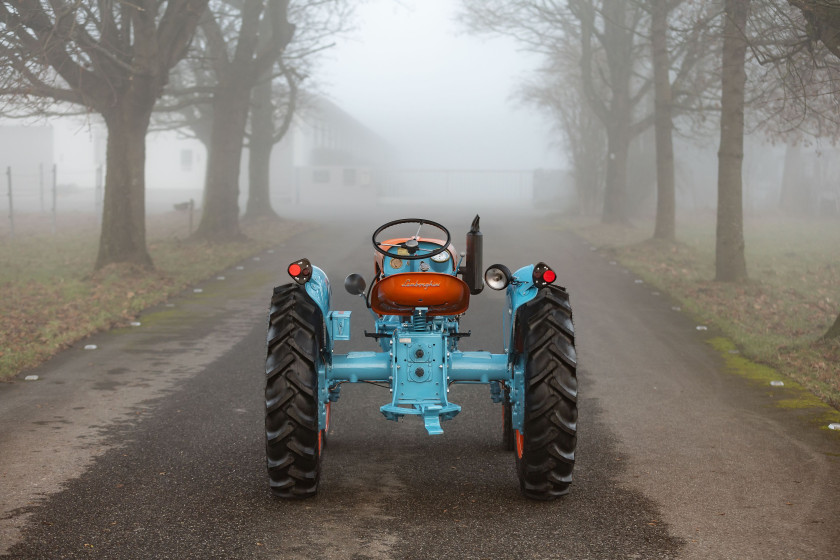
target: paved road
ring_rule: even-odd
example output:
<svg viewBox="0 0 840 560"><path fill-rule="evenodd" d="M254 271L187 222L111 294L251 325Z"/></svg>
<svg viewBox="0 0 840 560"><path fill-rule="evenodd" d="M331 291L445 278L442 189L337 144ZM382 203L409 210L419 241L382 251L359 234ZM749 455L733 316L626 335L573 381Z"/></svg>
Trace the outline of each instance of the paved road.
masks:
<svg viewBox="0 0 840 560"><path fill-rule="evenodd" d="M376 387L346 386L333 412L333 429L325 455L320 496L300 503L277 502L268 495L263 452L262 368L267 301L272 283L285 283L285 264L306 255L333 277L335 306L353 311L353 341L339 344L338 352L375 347L359 335L371 324L361 301L340 291L341 281L348 272L372 273L369 233L385 214L359 222L347 220L313 230L210 281L141 318L142 326L92 337L34 372L41 380L0 385L0 554L4 558L544 558L771 558L837 559L840 549L840 433L820 430L807 414L772 406L781 394L724 373L721 361L688 318L580 240L543 229L518 227L499 215L484 215L485 263L502 262L514 268L540 259L552 263L572 295L578 336L581 391L578 456L572 494L554 503L532 503L519 495L512 454L501 449L501 414L484 386L458 386L449 397L464 408L439 437L427 437L419 421L388 422L377 412L389 393ZM463 348L501 351L502 296L487 290L475 299L464 323L474 333ZM457 216L424 215L448 223L455 239L461 241L472 216L465 211Z"/></svg>

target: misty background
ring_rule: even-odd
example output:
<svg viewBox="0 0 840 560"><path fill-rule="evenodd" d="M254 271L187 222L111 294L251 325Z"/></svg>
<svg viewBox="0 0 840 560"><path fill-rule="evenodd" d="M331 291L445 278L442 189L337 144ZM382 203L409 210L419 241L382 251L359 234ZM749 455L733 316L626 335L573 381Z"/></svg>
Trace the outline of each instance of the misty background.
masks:
<svg viewBox="0 0 840 560"><path fill-rule="evenodd" d="M331 38L306 86L343 114L334 121L352 121L354 134L366 137L368 132L378 139L377 167L412 171L406 189L393 194L410 194L412 186L439 189L458 199L458 186L467 191L460 199L467 202L483 190L507 190L512 186L531 200L531 175L535 169L564 169L564 155L550 122L536 110L516 100L516 86L540 61L507 38L483 38L468 34L458 21L459 3L446 0L417 2L373 1L359 4L346 31ZM16 170L15 197L19 211L51 209L52 164L56 164L62 210L100 210L104 176L106 131L95 114L72 117L0 121L0 166ZM200 207L205 176L206 151L201 143L180 132L156 132L153 126L147 140L147 208L153 212L169 211L174 203L193 198ZM309 162L299 147L280 146L278 152L293 150L294 155L274 155L276 172L272 186L273 196L280 212L284 203L370 203L371 193L355 193L348 197L306 197L307 183L287 168ZM240 207L247 203L247 189L241 188ZM243 168L239 183L247 185L248 171ZM303 116L295 127L311 129ZM346 143L358 145L359 137L353 136ZM446 190L447 170L451 172Z"/></svg>
<svg viewBox="0 0 840 560"><path fill-rule="evenodd" d="M392 144L401 167L488 169L531 169L564 167L564 158L548 119L515 99L517 84L539 65L538 57L521 49L509 38L483 38L468 34L458 21L459 3L445 0L418 2L371 2L363 4L357 10L357 29L345 37L339 38L335 47L325 57L322 74L324 93Z"/></svg>
<svg viewBox="0 0 840 560"><path fill-rule="evenodd" d="M446 0L350 3L340 0L255 3L261 12L248 13L224 2L210 2L205 19L178 21L196 35L173 64L159 99L148 95L139 122L146 120L143 191L117 177L138 172L136 161L109 166L107 147L123 138L110 112L121 103L97 98L102 90L63 82L45 64L41 77L18 75L12 63L2 77L3 119L0 129L0 168L5 169L9 228L15 212L94 211L110 227L131 229L122 213L141 204L150 212L166 212L192 201L200 238L221 240L239 235L238 218L283 215L307 206L396 205L419 199L501 207L513 205L548 213L599 216L607 223L661 217L663 192L673 199L664 215L689 212L710 215L719 208L720 63L725 35L723 11L746 2L669 5L662 36L668 51L672 114L665 128L672 130L670 184L658 178L652 73L657 63L650 53L656 2L583 1L559 2ZM806 19L795 8L770 1L754 2L745 37L773 36L773 45L747 48L748 100L743 163L738 162L738 201L724 205L747 212L837 216L840 193L835 124L830 103L837 90L798 92L787 82L833 84L833 75L808 74L800 43ZM67 49L83 65L100 68L117 93L126 81L122 67L110 68L67 40ZM599 105L614 110L621 78L627 82L624 117L598 115ZM245 43L249 32L260 47L239 61L234 46ZM4 37L13 47L17 30L13 13L8 11ZM69 92L57 97L44 85L55 79ZM119 261L122 253L146 253L140 245L121 249L110 258ZM281 27L269 29L272 10L282 11ZM798 73L772 72L786 64ZM627 68L628 77L611 76L619 68ZM664 237L674 238L672 223Z"/></svg>

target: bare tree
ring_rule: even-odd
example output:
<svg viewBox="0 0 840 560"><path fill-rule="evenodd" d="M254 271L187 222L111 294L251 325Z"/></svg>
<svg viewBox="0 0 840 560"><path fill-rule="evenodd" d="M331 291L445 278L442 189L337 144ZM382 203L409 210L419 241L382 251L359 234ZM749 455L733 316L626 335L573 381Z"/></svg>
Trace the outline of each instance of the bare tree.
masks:
<svg viewBox="0 0 840 560"><path fill-rule="evenodd" d="M799 9L802 13L809 25L809 31L812 38L819 41L836 57L840 58L840 3L830 0L788 0L789 4Z"/></svg>
<svg viewBox="0 0 840 560"><path fill-rule="evenodd" d="M809 181L803 181L804 162L802 146L797 142L791 142L786 145L781 184L779 206L787 215L797 215L804 216L809 212L809 201L811 193L811 186Z"/></svg>
<svg viewBox="0 0 840 560"><path fill-rule="evenodd" d="M687 22L682 38L668 43L668 14L684 3L680 0L573 0L566 2L537 0L495 1L464 0L465 21L474 31L499 33L513 37L529 49L545 56L548 62L541 73L546 78L553 69L562 75L555 80L570 85L579 82L592 114L597 116L606 132L607 144L605 163L606 174L602 221L606 223L627 222L628 157L631 141L654 123L659 127L658 143L661 147L659 191L656 236L667 239L674 238L675 204L673 172L673 146L669 138L673 125L673 115L697 104L698 94L696 87L687 87L692 68L707 52L701 44L707 39L706 29L708 8L691 6L680 10L680 17ZM533 98L549 102L552 79L547 78L541 96L533 84L527 84L526 93ZM572 71L565 65L556 61L569 59L569 45L576 42L577 71ZM660 97L653 112L649 110L651 89ZM658 87L654 88L654 75L659 77ZM655 50L656 57L651 61L650 54ZM565 102L555 93L557 102ZM653 10L657 19L653 27ZM692 86L701 82L694 80Z"/></svg>
<svg viewBox="0 0 840 560"><path fill-rule="evenodd" d="M815 36L815 28L801 10L784 3L764 1L752 3L749 21L750 27L748 53L755 63L748 70L748 103L752 107L750 127L762 130L775 140L783 140L788 143L807 143L816 138L840 139L840 116L837 111L840 98L840 70L837 57ZM824 31L826 22L821 22L820 26ZM840 12L839 3L835 9Z"/></svg>
<svg viewBox="0 0 840 560"><path fill-rule="evenodd" d="M207 0L136 0L131 3L105 1L72 3L40 0L18 0L0 3L0 95L10 98L7 110L35 114L47 110L55 103L72 104L102 115L108 130L104 208L99 250L95 265L97 269L112 263L126 262L151 268L152 261L147 251L145 229L145 138L153 106L161 94L173 67L186 53L196 26L207 4Z"/></svg>
<svg viewBox="0 0 840 560"><path fill-rule="evenodd" d="M277 218L270 201L270 163L273 147L282 140L290 129L297 111L305 106L305 97L301 95L301 85L305 79L308 89L318 87L312 77L319 60L319 55L333 46L335 37L346 32L352 21L354 6L345 0L309 0L305 2L291 2L289 6L289 19L295 22L296 29L294 39L283 51L275 66L266 71L252 91L252 101L250 117L250 129L247 135L249 177L248 198L244 219Z"/></svg>
<svg viewBox="0 0 840 560"><path fill-rule="evenodd" d="M557 46L570 36L580 38L580 73L583 91L592 111L604 125L607 139L606 176L602 220L606 223L626 222L627 155L631 139L652 124L652 118L637 117L638 108L650 87L650 78L636 73L643 48L639 31L646 13L637 3L620 0L535 0L495 1L464 0L464 21L475 32L504 34L513 37L528 49L546 56L548 60L557 55Z"/></svg>
<svg viewBox="0 0 840 560"><path fill-rule="evenodd" d="M292 38L295 28L288 20L289 0L245 0L240 4L220 0L212 4L201 24L216 82L212 96L212 123L207 162L203 211L195 236L207 240L222 241L240 238L238 197L241 157L252 89L263 75L272 68ZM234 22L238 31L233 41L225 29L227 22Z"/></svg>
<svg viewBox="0 0 840 560"><path fill-rule="evenodd" d="M657 205L655 229L653 237L659 239L674 240L676 235L676 209L673 134L673 99L669 73L671 68L668 47L668 16L672 6L667 0L651 0L651 42L654 88L654 124L656 139Z"/></svg>
<svg viewBox="0 0 840 560"><path fill-rule="evenodd" d="M603 204L604 174L606 151L606 140L604 126L594 114L583 92L579 69L580 50L578 41L568 41L558 52L556 56L529 81L522 85L519 96L522 100L537 107L551 115L554 128L563 140L563 145L568 153L580 211L585 215L595 215Z"/></svg>
<svg viewBox="0 0 840 560"><path fill-rule="evenodd" d="M294 71L281 62L281 68L285 82L285 88L273 87L271 77L267 75L253 90L250 133L248 138L249 158L249 190L244 219L276 218L277 214L272 208L270 198L270 162L272 149L286 134L291 126L297 108L299 93L298 82L300 78ZM278 113L281 115L279 125L276 122Z"/></svg>
<svg viewBox="0 0 840 560"><path fill-rule="evenodd" d="M719 42L714 23L718 10L713 3L696 3L683 0L643 0L641 4L649 13L650 72L653 80L653 112L656 160L657 201L654 238L674 242L676 235L676 199L673 134L675 129L675 117L689 116L685 123L698 123L697 115L708 111L707 97L717 88L710 76L709 63L716 50L715 45ZM696 133L695 127L691 126L690 134Z"/></svg>
<svg viewBox="0 0 840 560"><path fill-rule="evenodd" d="M746 33L746 27L750 0L724 0L724 26L722 60L720 140L718 159L718 192L716 238L716 280L733 282L747 279L743 228L742 172L743 154L745 92L746 79L745 60L748 43Z"/></svg>
<svg viewBox="0 0 840 560"><path fill-rule="evenodd" d="M809 30L811 34L809 38L821 42L835 57L835 64L829 66L837 66L836 59L840 57L840 4L823 0L789 0L790 4L799 9L809 25ZM838 316L833 324L824 335L824 339L840 339L840 313ZM840 88L834 89L835 94Z"/></svg>
<svg viewBox="0 0 840 560"><path fill-rule="evenodd" d="M201 141L208 150L207 175L205 181L205 209L195 237L212 240L239 239L239 174L243 146L249 148L249 174L248 199L245 215L248 219L277 216L271 207L269 193L270 156L273 147L291 127L296 110L300 107L300 84L305 78L311 84L311 74L320 52L332 46L331 40L349 27L353 6L345 0L247 0L238 3L231 0L213 0L200 26L191 52L179 66L179 76L167 90L164 99L158 106L158 123L162 128L179 129Z"/></svg>
<svg viewBox="0 0 840 560"><path fill-rule="evenodd" d="M593 110L605 126L607 137L606 178L602 222L607 223L624 223L628 221L626 200L628 157L631 140L653 123L652 115L639 116L639 109L652 84L651 76L638 73L645 46L640 40L645 12L637 3L620 0L570 0L569 4L580 25L582 53L581 63L583 88Z"/></svg>
<svg viewBox="0 0 840 560"><path fill-rule="evenodd" d="M840 75L836 63L832 64L826 60L826 52L814 45L815 32L828 37L826 47L833 42L829 24L832 19L825 2L789 2L793 5L810 4L802 10L803 20L784 5L770 2L751 3L747 0L727 0L724 4L724 35L722 63L721 126L721 140L719 152L718 209L716 256L716 279L723 281L741 281L747 277L743 231L742 168L745 106L750 107L755 128L760 128L776 139L798 142L805 136L840 138L840 121L836 113ZM811 22L816 16L825 17L815 27ZM747 56L759 64L746 65ZM835 5L834 12L840 12L840 7Z"/></svg>

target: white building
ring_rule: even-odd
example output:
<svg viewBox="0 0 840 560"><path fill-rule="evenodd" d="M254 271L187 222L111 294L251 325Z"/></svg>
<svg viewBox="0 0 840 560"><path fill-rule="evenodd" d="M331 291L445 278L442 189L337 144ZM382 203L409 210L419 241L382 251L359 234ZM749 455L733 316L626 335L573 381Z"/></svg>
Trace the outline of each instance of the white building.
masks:
<svg viewBox="0 0 840 560"><path fill-rule="evenodd" d="M275 203L347 205L368 203L376 200L380 194L382 171L390 159L389 149L384 141L333 103L323 98L311 98L296 118L285 138L276 146L272 154L271 181L272 198Z"/></svg>

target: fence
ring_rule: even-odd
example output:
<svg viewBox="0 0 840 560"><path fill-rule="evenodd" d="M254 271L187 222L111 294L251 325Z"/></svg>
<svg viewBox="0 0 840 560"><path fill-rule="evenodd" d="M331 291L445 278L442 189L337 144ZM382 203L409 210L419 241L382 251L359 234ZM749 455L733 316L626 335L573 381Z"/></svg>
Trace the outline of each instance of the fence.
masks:
<svg viewBox="0 0 840 560"><path fill-rule="evenodd" d="M276 211L292 204L322 204L326 202L397 204L421 201L509 206L534 206L546 209L572 204L566 200L574 197L570 180L562 174L531 170L393 169L371 171L371 182L367 199L344 184L329 187L342 190L343 199L326 190L322 184L307 184L305 201L299 191L295 197L290 197L282 179L272 185L272 204ZM0 237L20 233L15 222L16 216L39 219L39 231L50 231L54 234L63 227L61 216L76 213L75 221L90 221L93 214L97 223L101 223L104 188L103 166L92 168L73 167L70 163L50 166L34 166L30 169L12 165L5 169L5 179L0 175L6 196L0 196L0 213L7 205L7 221L0 216ZM201 188L165 189L146 186L146 215L169 212L186 201L195 200L195 211L200 211L203 194ZM244 209L248 191L243 180L239 201L240 209ZM312 172L310 168L298 168L304 171Z"/></svg>
<svg viewBox="0 0 840 560"><path fill-rule="evenodd" d="M104 166L85 168L59 164L24 167L13 165L0 169L0 238L13 239L24 231L32 233L59 233L65 229L83 224L101 224L104 198ZM146 188L145 194L147 215L162 214L178 210L184 215L184 223L192 231L192 217L202 198L202 190L193 188L175 189ZM192 208L188 203L194 200Z"/></svg>
<svg viewBox="0 0 840 560"><path fill-rule="evenodd" d="M479 200L485 202L494 202L504 204L530 204L533 196L533 170L480 170L446 169L433 170L425 169L403 169L386 172L381 195L386 198L416 198L421 196L431 200L445 200L455 202L462 202Z"/></svg>
<svg viewBox="0 0 840 560"><path fill-rule="evenodd" d="M30 169L22 172L11 166L7 166L5 174L5 186L8 214L8 224L10 237L14 238L16 233L15 220L16 215L38 212L42 215L50 214L50 232L55 235L57 227L57 215L59 208L59 194L62 194L62 202L69 203L68 210L81 210L90 212L91 208L99 221L101 221L103 193L103 170L101 165L93 171L95 184L94 188L80 188L73 182L59 184L60 170L57 163L46 169L42 163L36 170Z"/></svg>

